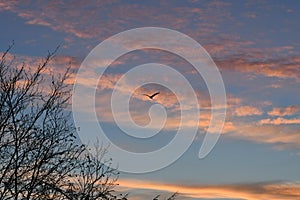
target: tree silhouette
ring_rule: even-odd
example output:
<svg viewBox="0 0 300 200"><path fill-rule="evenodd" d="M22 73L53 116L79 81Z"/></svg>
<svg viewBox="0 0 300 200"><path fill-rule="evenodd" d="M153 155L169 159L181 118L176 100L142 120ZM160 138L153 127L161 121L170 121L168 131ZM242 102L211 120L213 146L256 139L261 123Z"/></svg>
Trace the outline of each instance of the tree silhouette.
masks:
<svg viewBox="0 0 300 200"><path fill-rule="evenodd" d="M117 169L110 164L111 160L105 160L104 155L107 150L96 145L96 154L92 155L87 151L87 147L76 140L74 124L70 120L70 113L67 108L71 95L71 88L66 82L70 74L70 67L63 74L55 75L49 72L49 63L57 51L48 53L38 66L30 68L24 64L20 65L16 64L14 59L7 59L13 44L2 54L0 62L0 200L13 199L25 199L29 200L42 199L96 200L100 199L115 200L120 199L127 200L127 195L118 195L114 189L119 175ZM175 193L168 199L174 199Z"/></svg>

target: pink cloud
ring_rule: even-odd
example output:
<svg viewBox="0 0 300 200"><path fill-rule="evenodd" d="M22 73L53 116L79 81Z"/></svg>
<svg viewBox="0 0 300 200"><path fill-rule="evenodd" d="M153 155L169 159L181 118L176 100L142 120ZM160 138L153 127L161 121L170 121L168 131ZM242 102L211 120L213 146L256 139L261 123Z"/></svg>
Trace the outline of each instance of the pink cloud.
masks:
<svg viewBox="0 0 300 200"><path fill-rule="evenodd" d="M285 125L292 124L300 124L300 118L288 119L280 117L279 118L273 119L264 119L260 120L260 122L259 123L263 125L266 124L271 124L276 125L287 124Z"/></svg>
<svg viewBox="0 0 300 200"><path fill-rule="evenodd" d="M243 184L203 185L195 185L171 184L165 183L144 181L128 179L121 179L117 182L119 182L120 188L124 188L125 191L139 190L140 189L151 191L162 191L169 194L176 192L179 192L179 198L189 198L193 199L200 198L206 198L211 199L220 198L241 199L254 200L269 199L280 200L284 199L288 200L292 200L296 199L300 197L300 188L299 184L293 183L276 182L272 183L261 183Z"/></svg>
<svg viewBox="0 0 300 200"><path fill-rule="evenodd" d="M5 10L9 10L9 11L13 10L13 8L17 5L18 1L16 0L13 0L9 1L1 1L0 4L0 11Z"/></svg>
<svg viewBox="0 0 300 200"><path fill-rule="evenodd" d="M217 60L216 62L220 68L228 69L238 71L246 73L250 73L259 74L267 77L286 78L292 78L300 81L300 69L299 67L300 61L298 57L289 57L274 59L263 60L264 58L259 57L255 60L253 59L251 60L243 56L238 56L234 57Z"/></svg>
<svg viewBox="0 0 300 200"><path fill-rule="evenodd" d="M69 56L56 55L50 59L48 63L49 67L45 69L45 70L41 72L46 75L57 74L61 74L65 73L67 67L71 67L70 75L68 79L67 78L66 83L71 85L73 84L75 79L75 75L74 72L76 72L79 67L79 63L80 61L76 58ZM21 55L17 55L9 53L8 53L5 58L6 59L6 63L11 63L11 65L20 66L24 65L25 69L29 71L34 69L42 63L44 62L46 56L44 57L31 56ZM0 52L0 56L4 55L2 54L4 53Z"/></svg>
<svg viewBox="0 0 300 200"><path fill-rule="evenodd" d="M26 20L28 24L48 26L54 30L67 33L66 40L71 41L72 36L83 38L105 38L117 32L124 31L124 26L127 29L134 28L132 21L138 23L142 22L146 25L167 27L180 30L185 30L184 32L197 39L205 41L204 46L212 55L220 68L233 70L250 74L251 73L271 77L300 79L299 75L300 73L299 68L300 60L299 56L288 56L279 55L279 58L272 58L272 55L295 51L293 45L288 45L266 49L260 49L250 48L254 41L244 41L238 36L226 34L221 34L218 39L211 37L211 33L217 32L218 26L225 20L229 20L233 21L230 11L230 4L225 2L215 2L203 3L203 7L179 6L171 6L165 1L159 3L160 7L152 7L137 3L133 4L120 3L116 3L112 6L115 1L108 1L107 0L94 2L72 2L74 3L52 2L44 3L38 2L32 3L35 9L26 9L26 3L19 1L13 1L1 2L1 8L15 13ZM236 56L236 52L241 53ZM189 28L192 24L193 29Z"/></svg>
<svg viewBox="0 0 300 200"><path fill-rule="evenodd" d="M256 107L250 106L242 106L235 109L235 115L238 116L247 116L258 115L262 115L263 113L264 112L260 109Z"/></svg>
<svg viewBox="0 0 300 200"><path fill-rule="evenodd" d="M28 24L35 25L33 24L47 26L56 31L61 31L80 38L93 38L106 37L110 35L124 30L124 27L129 28L134 28L133 24L140 24L141 22L146 26L156 26L169 27L175 29L185 29L190 32L189 26L191 25L198 30L196 34L200 34L204 35L216 31L217 24L231 17L228 7L229 3L209 3L203 2L203 8L199 8L192 6L172 6L166 1L157 2L158 6L148 6L138 2L134 3L126 3L114 0L103 0L99 1L80 2L80 1L70 3L66 2L31 2L32 9L28 9L26 2L18 1L13 1L1 2L1 8L15 13L26 20ZM192 19L198 19L196 21Z"/></svg>
<svg viewBox="0 0 300 200"><path fill-rule="evenodd" d="M277 149L283 150L281 149L290 149L294 148L299 149L300 143L300 139L299 130L296 130L283 125L279 125L267 124L263 125L258 122L259 123L253 123L248 124L239 122L241 123L235 123L235 130L227 135L228 137L235 138L262 144L271 144L275 147L281 147Z"/></svg>
<svg viewBox="0 0 300 200"><path fill-rule="evenodd" d="M228 112L229 113L223 131L227 136L234 138L240 138L244 140L251 141L258 143L265 143L272 144L275 146L282 145L286 148L298 148L300 144L299 131L290 129L287 125L295 124L299 124L300 118L288 119L284 118L268 119L263 119L260 121L246 124L239 119L235 119L234 116L246 116L245 117L252 115L262 115L262 110L256 107L250 106L240 106L241 104L245 104L246 99L242 99L228 94L227 104ZM98 104L97 111L101 120L109 122L113 121L110 108L110 93L122 74L105 74L100 80L98 86L98 90L101 94L97 101ZM156 101L169 109L170 113L164 127L169 130L177 130L180 120L180 115L177 114L180 110L176 97L173 93L165 91L160 94ZM133 92L133 98L137 101L135 105L136 110L132 109L132 116L137 123L143 124L147 124L149 119L146 111L142 113L140 112L141 108L145 109L145 104L149 103L149 99L141 94L154 92L160 89L155 87L150 90L142 87L134 91ZM200 116L200 122L198 123L191 121L183 126L198 126L200 130L206 130L209 125L211 116L209 111L212 109L219 109L217 108L211 108L210 100L208 94L203 93L200 91L196 91L198 97L201 97L199 103L201 111ZM73 63L74 71L78 69L79 65L79 61L78 59L66 56L56 56L50 63L53 71L62 73L68 63ZM283 116L295 114L299 112L299 106L290 106L283 108L275 108L267 113L271 116ZM42 58L38 57L18 56L15 62L20 63L24 62L33 67L39 64ZM75 76L73 73L68 83L73 84ZM8 60L13 60L14 55L8 53ZM136 89L134 88L123 88L125 93L126 92ZM262 106L270 106L270 102L262 102ZM88 85L90 80L82 80L82 82ZM49 75L50 71L45 72ZM221 107L225 105L218 105Z"/></svg>
<svg viewBox="0 0 300 200"><path fill-rule="evenodd" d="M293 115L300 112L300 106L289 106L287 107L282 107L284 108L276 107L272 109L272 110L268 112L268 115L273 116L282 116Z"/></svg>

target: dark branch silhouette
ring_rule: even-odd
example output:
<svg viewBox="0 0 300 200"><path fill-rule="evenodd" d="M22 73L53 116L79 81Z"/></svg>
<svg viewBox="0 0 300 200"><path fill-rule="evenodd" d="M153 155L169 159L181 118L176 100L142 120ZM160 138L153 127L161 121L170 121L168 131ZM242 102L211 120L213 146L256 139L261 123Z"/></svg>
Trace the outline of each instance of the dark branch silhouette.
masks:
<svg viewBox="0 0 300 200"><path fill-rule="evenodd" d="M112 166L111 160L103 158L108 149L95 145L95 154L91 155L85 145L79 144L75 137L76 128L70 118L70 113L67 108L71 95L71 88L66 82L70 74L70 68L60 75L51 74L48 65L56 52L49 52L39 65L29 67L24 64L20 65L16 64L14 59L9 59L8 54L12 46L0 56L0 200L22 199L31 200L45 199L50 200L127 200L127 194L121 195L114 191L119 174L118 170ZM153 98L157 93L148 98Z"/></svg>
<svg viewBox="0 0 300 200"><path fill-rule="evenodd" d="M56 75L49 73L49 61L54 57L56 50L45 57L38 66L34 66L20 65L8 56L9 51L12 47L12 45L4 52L0 58L0 172L0 200L13 199L25 199L29 200L42 199L56 199L60 200L69 199L121 199L121 195L115 195L114 190L118 176L118 171L110 165L107 165L108 161L104 160L102 155L106 152L104 149L98 149L98 153L94 156L86 154L87 150L85 145L79 144L76 140L74 123L70 120L70 113L67 109L71 95L71 86L65 83L70 74L68 67L64 74Z"/></svg>

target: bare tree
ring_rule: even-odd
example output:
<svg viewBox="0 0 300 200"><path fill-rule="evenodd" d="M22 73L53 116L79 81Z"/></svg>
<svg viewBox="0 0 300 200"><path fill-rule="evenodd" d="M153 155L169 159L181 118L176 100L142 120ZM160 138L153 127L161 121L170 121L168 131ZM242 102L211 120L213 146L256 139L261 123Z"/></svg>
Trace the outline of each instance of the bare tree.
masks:
<svg viewBox="0 0 300 200"><path fill-rule="evenodd" d="M65 82L69 75L69 67L62 75L46 74L49 62L53 57L56 51L49 53L41 63L37 66L28 70L25 64L21 65L14 64L14 60L8 60L7 55L12 46L10 46L6 52L2 56L0 62L0 176L0 199L85 199L83 198L71 198L68 191L71 181L75 180L73 177L82 175L81 169L91 170L83 173L99 176L94 180L105 177L107 181L100 186L93 183L86 183L77 192L90 194L88 190L97 191L97 196L106 199L106 196L110 196L115 183L117 170L100 163L100 158L96 158L85 163L84 160L89 159L88 155L83 158L83 153L86 152L86 147L75 140L75 129L70 119L70 113L66 109L70 96L70 89ZM90 165L92 160L95 165Z"/></svg>
<svg viewBox="0 0 300 200"><path fill-rule="evenodd" d="M87 152L83 153L80 159L78 159L78 165L76 171L71 174L72 179L65 188L67 188L65 194L68 199L87 199L91 200L104 199L126 199L126 196L122 196L121 194L116 194L114 190L119 173L112 165L112 160L104 158L108 148L104 148L97 143L96 142L95 146L94 154Z"/></svg>
<svg viewBox="0 0 300 200"><path fill-rule="evenodd" d="M30 200L41 199L98 200L103 199L116 200L120 199L127 200L127 194L122 196L114 191L118 177L118 171L111 165L111 161L103 158L107 150L96 146L96 154L91 155L87 150L86 146L81 144L76 140L74 123L70 120L70 112L66 109L71 96L71 88L65 83L70 74L69 67L63 74L57 75L49 73L49 63L57 51L49 52L39 65L29 68L24 64L19 65L12 59L7 58L12 45L2 54L0 62L0 200L16 199L25 199Z"/></svg>

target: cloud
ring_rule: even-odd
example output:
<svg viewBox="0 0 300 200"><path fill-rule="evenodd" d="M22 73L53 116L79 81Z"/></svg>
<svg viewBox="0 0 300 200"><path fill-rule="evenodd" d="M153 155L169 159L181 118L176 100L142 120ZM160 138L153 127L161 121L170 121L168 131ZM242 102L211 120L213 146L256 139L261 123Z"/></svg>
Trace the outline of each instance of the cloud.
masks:
<svg viewBox="0 0 300 200"><path fill-rule="evenodd" d="M218 65L220 67L224 69L228 69L241 72L248 73L252 73L258 75L262 75L268 77L274 77L284 79L291 78L300 81L300 67L299 69L300 61L300 57L288 56L284 57L274 58L261 57L261 55L255 54L251 56L251 52L248 53L247 57L243 55L237 55L233 56L233 55L226 58L220 59L217 58L215 61Z"/></svg>
<svg viewBox="0 0 300 200"><path fill-rule="evenodd" d="M270 111L268 113L269 116L285 116L292 115L296 114L300 112L300 106L296 106L292 105L293 106L283 107L276 107L274 108Z"/></svg>
<svg viewBox="0 0 300 200"><path fill-rule="evenodd" d="M258 115L262 115L263 113L264 112L260 109L256 107L250 106L242 106L235 109L235 115L238 116L247 116Z"/></svg>
<svg viewBox="0 0 300 200"><path fill-rule="evenodd" d="M13 1L1 2L1 9L15 13L26 21L29 25L40 25L49 27L55 31L66 33L66 40L79 42L73 38L94 39L101 40L114 34L131 28L135 28L134 24L142 24L145 26L154 26L170 28L181 31L202 42L202 44L213 57L216 62L221 69L228 69L249 74L259 75L284 79L291 78L300 81L299 70L300 59L295 49L294 45L286 45L265 49L258 49L251 47L255 42L248 40L243 40L240 36L233 34L224 34L220 29L221 25L226 21L231 21L236 22L231 13L231 3L215 2L188 3L184 5L175 5L170 6L170 3L164 1L160 2L153 6L146 5L138 2L134 3L126 3L118 1L114 1L102 0L104 1L74 2L71 4L66 1L42 3L43 2L31 2L30 7L25 3L21 1ZM218 33L217 38L211 33ZM280 87L277 83L276 87Z"/></svg>
<svg viewBox="0 0 300 200"><path fill-rule="evenodd" d="M41 72L46 75L49 75L56 74L56 75L65 73L67 67L70 67L71 69L69 78L64 82L70 85L74 84L75 77L75 73L78 69L80 65L80 59L74 57L68 56L58 55L54 55L47 64L49 67L45 68L45 70ZM10 64L14 66L18 66L19 67L24 65L25 70L30 71L34 70L37 67L42 64L45 60L46 54L45 57L31 56L21 55L9 53L7 53L5 57L6 63L6 64ZM0 52L0 56L2 57L3 53L4 52Z"/></svg>
<svg viewBox="0 0 300 200"><path fill-rule="evenodd" d="M225 135L234 139L242 139L248 141L250 141L261 144L269 144L273 145L276 149L280 150L287 149L299 149L300 143L300 138L299 129L294 129L285 125L278 125L268 124L262 125L258 122L257 124L253 123L248 124L239 122L241 123L235 124L235 130Z"/></svg>
<svg viewBox="0 0 300 200"><path fill-rule="evenodd" d="M165 183L144 181L128 179L119 179L118 182L120 186L128 189L128 191L143 190L154 191L162 191L166 193L170 193L179 192L180 198L185 199L189 199L204 198L211 199L222 198L255 200L268 199L280 200L284 199L289 200L296 199L300 197L300 185L296 183L277 182L263 183L238 184L218 185L197 185L171 184Z"/></svg>
<svg viewBox="0 0 300 200"><path fill-rule="evenodd" d="M123 2L116 0L103 0L99 1L93 1L85 2L75 1L71 3L67 1L53 2L47 2L31 1L30 4L22 1L13 1L1 2L1 6L0 11L4 10L12 12L25 19L27 24L34 25L41 25L49 27L55 31L64 32L78 38L103 38L127 29L134 28L142 24L146 26L169 27L178 30L178 29L187 30L187 34L202 35L207 35L216 31L219 23L231 18L229 7L230 3L212 3L202 2L197 6L188 4L182 5L170 4L169 2L163 1L156 2L153 6L139 2L131 3ZM193 30L189 27L193 26ZM192 31L195 29L200 31Z"/></svg>
<svg viewBox="0 0 300 200"><path fill-rule="evenodd" d="M242 99L229 94L227 97L227 109L228 113L224 128L222 133L226 135L226 137L237 138L257 143L268 144L285 149L290 148L299 148L300 142L299 130L295 130L289 125L299 124L300 118L295 118L289 119L280 117L275 119L262 119L256 122L247 121L248 117L254 115L261 115L263 111L258 107L265 106L271 106L270 102L264 102L257 107L251 106L239 106L247 103L246 99ZM124 90L121 92L133 92L132 101L134 105L131 110L131 116L136 123L141 125L145 125L149 123L149 117L148 113L151 103L147 97L141 94L159 91L163 91L155 101L168 109L168 115L164 130L177 130L180 123L180 109L177 97L170 91L154 85L153 86L136 88L126 87L118 88ZM99 119L105 122L113 122L114 120L111 112L110 105L111 93L114 88L116 83L123 74L114 74L106 73L99 81L96 99L96 107ZM211 106L209 95L200 90L196 90L196 95L200 99L198 103L200 108L200 119L198 123L196 120L187 122L183 126L188 127L198 127L201 131L206 131L210 123L211 117L211 109L219 109L225 106L223 104L213 108ZM67 56L56 56L50 63L51 67L50 71L44 73L50 74L50 72L62 73L69 62L73 68L73 72L77 71L79 67L80 59ZM281 108L276 107L267 113L271 116L284 116L297 114L299 111L299 106L290 106ZM42 58L16 55L16 64L26 63L28 67L32 67L36 66L41 62ZM99 80L85 79L80 81L88 86L93 84ZM68 81L70 85L74 83L75 73L73 73ZM85 110L84 103L87 97L83 95L82 104L82 109ZM15 55L8 53L8 60L13 60ZM187 96L184 101L189 102L189 98ZM235 116L245 116L242 118L235 118ZM191 107L185 107L182 109L191 109ZM126 113L119 113L120 117ZM96 74L89 72L92 76ZM126 121L129 118L122 118Z"/></svg>
<svg viewBox="0 0 300 200"><path fill-rule="evenodd" d="M266 124L271 124L276 125L287 124L285 125L290 124L300 124L300 118L288 119L280 117L279 118L273 119L264 119L260 120L260 122L259 123L263 125Z"/></svg>
<svg viewBox="0 0 300 200"><path fill-rule="evenodd" d="M16 0L13 0L9 1L1 1L0 4L0 11L5 10L13 10L13 8L17 5L18 1Z"/></svg>
<svg viewBox="0 0 300 200"><path fill-rule="evenodd" d="M149 110L152 105L157 103L166 108L168 114L166 122L164 126L164 130L177 130L179 126L182 117L189 118L188 116L184 116L181 112L184 110L188 113L193 112L196 108L189 96L182 95L176 96L174 93L167 89L155 84L150 84L150 85L134 88L129 85L117 88L123 93L132 93L130 104L130 116L134 121L136 123L140 125L145 125L149 123ZM123 74L106 74L100 78L98 87L97 104L97 113L99 113L99 119L109 122L113 122L113 118L111 110L110 96L115 87L116 83ZM199 121L195 119L187 121L183 124L181 126L186 128L197 127L201 130L206 131L210 124L211 120L211 109L223 109L226 105L217 105L214 107L211 106L209 94L203 92L195 89L196 96L198 97L198 103L200 110L200 116ZM227 103L227 107L234 107L243 101L242 100L232 95L228 95ZM223 133L224 133L234 130L233 122L227 121L224 126ZM113 113L125 122L132 119L128 118L127 113ZM143 94L150 94L155 92L160 90L160 94L153 100L151 100ZM178 101L179 97L183 99L183 105L180 105ZM163 116L157 116L158 119ZM180 86L173 86L175 87L181 87Z"/></svg>
<svg viewBox="0 0 300 200"><path fill-rule="evenodd" d="M285 120L281 119L277 121L266 120L254 121L247 121L249 116L248 111L250 110L251 114L261 114L261 110L257 111L255 107L247 106L241 106L246 108L240 109L239 115L243 115L244 119L239 118L235 118L237 108L239 111L239 104L245 100L229 95L228 115L224 125L223 131L224 137L228 137L232 139L240 139L261 144L270 144L279 150L284 149L298 149L300 145L300 139L299 130L289 127L292 123L296 123L298 119L293 121L291 120ZM149 92L157 91L154 86L150 91L144 88L140 88L133 93L132 105L134 105L130 111L131 116L134 122L142 126L148 124L150 119L148 114L149 109L152 104L147 98L142 95L145 92ZM164 129L167 130L176 131L180 123L180 108L176 101L174 93L162 92L158 98L160 104L166 106L168 113L166 124L164 125ZM98 118L103 121L110 122L114 121L110 108L111 91L114 84L111 80L117 80L117 75L112 77L107 77L102 80L108 78L106 83L103 83L102 89L97 99L97 113L99 113ZM211 107L200 107L200 115L199 122L191 121L183 125L185 127L198 127L201 132L206 131L210 123L211 117ZM127 117L121 117L124 121L129 120ZM127 113L114 113L121 116ZM172 103L168 102L168 99L174 99ZM269 106L269 102L265 105Z"/></svg>

